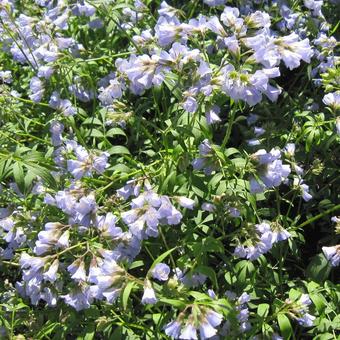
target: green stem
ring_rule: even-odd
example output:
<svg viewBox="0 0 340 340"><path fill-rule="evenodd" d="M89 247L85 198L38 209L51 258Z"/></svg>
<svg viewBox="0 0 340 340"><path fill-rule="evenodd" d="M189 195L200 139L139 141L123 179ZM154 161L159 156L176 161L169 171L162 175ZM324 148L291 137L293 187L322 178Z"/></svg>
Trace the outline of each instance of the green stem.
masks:
<svg viewBox="0 0 340 340"><path fill-rule="evenodd" d="M167 249L167 251L170 249L167 244L166 239L161 228L159 228L159 232L160 234L166 249ZM174 270L177 267L173 257L171 252L169 255L171 263L172 263Z"/></svg>
<svg viewBox="0 0 340 340"><path fill-rule="evenodd" d="M340 210L340 204L337 205L311 218L297 226L297 228L301 228L316 221L317 220L322 218L323 217L328 215L332 212L338 210Z"/></svg>
<svg viewBox="0 0 340 340"><path fill-rule="evenodd" d="M233 124L234 124L235 117L236 111L234 108L231 108L231 110L229 114L229 118L228 127L224 138L221 145L221 149L224 150L225 147L229 140L231 133Z"/></svg>

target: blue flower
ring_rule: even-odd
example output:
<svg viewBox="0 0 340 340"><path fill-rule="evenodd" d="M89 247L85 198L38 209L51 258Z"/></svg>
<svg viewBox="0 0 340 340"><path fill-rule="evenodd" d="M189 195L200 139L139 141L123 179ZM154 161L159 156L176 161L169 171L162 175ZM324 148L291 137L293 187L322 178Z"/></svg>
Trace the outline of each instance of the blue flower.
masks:
<svg viewBox="0 0 340 340"><path fill-rule="evenodd" d="M157 263L154 268L151 272L153 278L157 279L161 281L165 281L168 280L170 270L169 266L163 263Z"/></svg>
<svg viewBox="0 0 340 340"><path fill-rule="evenodd" d="M181 325L178 321L174 320L167 324L164 328L165 334L175 339L179 338L181 330Z"/></svg>
<svg viewBox="0 0 340 340"><path fill-rule="evenodd" d="M157 300L154 289L153 289L150 281L146 280L144 286L144 291L143 295L142 300L141 299L142 304L154 304L158 301Z"/></svg>

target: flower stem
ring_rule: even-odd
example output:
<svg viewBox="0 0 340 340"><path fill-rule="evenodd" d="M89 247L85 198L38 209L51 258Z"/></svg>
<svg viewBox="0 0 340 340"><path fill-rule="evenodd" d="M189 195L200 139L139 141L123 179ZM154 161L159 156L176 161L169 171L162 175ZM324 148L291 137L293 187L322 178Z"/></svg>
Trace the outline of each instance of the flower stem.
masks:
<svg viewBox="0 0 340 340"><path fill-rule="evenodd" d="M337 205L315 216L300 224L297 228L301 228L307 225L312 223L321 218L328 215L332 212L338 210L340 210L340 204Z"/></svg>

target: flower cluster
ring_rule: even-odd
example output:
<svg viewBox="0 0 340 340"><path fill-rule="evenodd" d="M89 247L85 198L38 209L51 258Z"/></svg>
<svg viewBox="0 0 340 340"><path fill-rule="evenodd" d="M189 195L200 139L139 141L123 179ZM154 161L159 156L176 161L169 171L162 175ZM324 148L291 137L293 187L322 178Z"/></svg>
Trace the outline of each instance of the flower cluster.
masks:
<svg viewBox="0 0 340 340"><path fill-rule="evenodd" d="M283 241L287 239L291 236L289 232L281 227L279 223L275 222L273 223L263 222L260 224L256 224L255 226L251 226L251 230L247 232L251 235L247 240L246 244L242 244L237 246L234 251L234 255L241 258L246 258L250 260L254 260L266 253L271 249L276 242Z"/></svg>
<svg viewBox="0 0 340 340"><path fill-rule="evenodd" d="M289 309L289 315L294 319L301 325L305 327L311 327L313 324L314 319L315 321L315 316L312 315L308 313L309 311L309 305L312 303L308 295L309 294L302 294L298 301L293 302L288 299L285 303L288 305Z"/></svg>
<svg viewBox="0 0 340 340"><path fill-rule="evenodd" d="M164 330L167 335L175 339L197 339L197 331L199 331L200 339L208 339L216 335L217 331L216 327L220 325L224 316L212 310L203 307L193 306L189 315L189 317L186 313L186 311L181 313L176 320L172 321L166 325Z"/></svg>

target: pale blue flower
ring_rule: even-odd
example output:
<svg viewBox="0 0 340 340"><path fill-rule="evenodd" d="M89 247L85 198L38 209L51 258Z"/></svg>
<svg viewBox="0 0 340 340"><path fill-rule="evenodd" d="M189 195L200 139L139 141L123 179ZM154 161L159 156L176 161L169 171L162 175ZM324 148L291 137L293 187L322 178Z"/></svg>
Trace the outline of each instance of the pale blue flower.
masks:
<svg viewBox="0 0 340 340"><path fill-rule="evenodd" d="M88 287L80 289L76 289L70 293L69 293L65 295L61 296L64 300L66 304L70 305L78 311L89 308L91 304L93 301L93 299L90 293L90 289Z"/></svg>
<svg viewBox="0 0 340 340"><path fill-rule="evenodd" d="M165 281L168 280L170 270L169 266L163 263L157 263L151 273L153 277L154 278L161 281Z"/></svg>
<svg viewBox="0 0 340 340"><path fill-rule="evenodd" d="M39 67L37 75L39 76L37 77L48 79L51 77L54 71L53 67L51 66L43 65Z"/></svg>
<svg viewBox="0 0 340 340"><path fill-rule="evenodd" d="M322 247L322 250L324 254L328 261L330 261L331 265L334 267L339 266L340 262L340 245L334 245L336 246Z"/></svg>
<svg viewBox="0 0 340 340"><path fill-rule="evenodd" d="M46 272L44 272L43 276L45 280L52 282L52 283L56 281L57 277L58 270L59 266L59 260L57 259L55 259L49 268Z"/></svg>
<svg viewBox="0 0 340 340"><path fill-rule="evenodd" d="M316 317L308 313L304 313L302 317L296 319L298 323L302 326L307 327L312 327L315 319L316 319Z"/></svg>
<svg viewBox="0 0 340 340"><path fill-rule="evenodd" d="M191 323L187 323L185 327L183 329L180 335L180 339L187 339L185 340L197 339L197 333L196 329Z"/></svg>
<svg viewBox="0 0 340 340"><path fill-rule="evenodd" d="M195 98L190 96L189 97L188 96L183 104L183 107L187 112L192 113L196 112L198 108L198 104Z"/></svg>
<svg viewBox="0 0 340 340"><path fill-rule="evenodd" d="M226 2L226 0L203 0L204 3L211 7L216 6L224 5Z"/></svg>
<svg viewBox="0 0 340 340"><path fill-rule="evenodd" d="M53 121L51 124L49 131L51 132L51 135L52 143L54 146L58 146L62 144L62 134L64 130L64 125L58 121Z"/></svg>
<svg viewBox="0 0 340 340"><path fill-rule="evenodd" d="M208 339L216 335L217 331L209 322L203 322L199 325L200 337L202 339Z"/></svg>
<svg viewBox="0 0 340 340"><path fill-rule="evenodd" d="M45 90L43 82L37 77L33 77L30 82L30 87L31 93L29 96L30 99L35 102L40 102L42 99L45 92Z"/></svg>
<svg viewBox="0 0 340 340"><path fill-rule="evenodd" d="M330 107L336 110L340 109L340 91L336 91L336 92L326 94L323 98L323 101L325 105Z"/></svg>
<svg viewBox="0 0 340 340"><path fill-rule="evenodd" d="M78 3L77 3L73 9L73 14L77 16L82 16L80 15L88 16L88 17L93 15L94 14L96 10L93 6L89 4L85 1L82 0Z"/></svg>
<svg viewBox="0 0 340 340"><path fill-rule="evenodd" d="M219 116L220 111L221 111L219 107L216 105L214 105L208 109L205 114L206 120L208 125L221 122L221 120Z"/></svg>
<svg viewBox="0 0 340 340"><path fill-rule="evenodd" d="M10 84L12 81L12 76L11 71L7 70L5 71L0 71L0 80L5 83Z"/></svg>
<svg viewBox="0 0 340 340"><path fill-rule="evenodd" d="M86 277L85 263L81 260L75 260L72 264L67 267L68 272L71 274L71 278L76 281L86 281Z"/></svg>
<svg viewBox="0 0 340 340"><path fill-rule="evenodd" d="M164 328L165 334L175 339L179 338L181 329L181 325L178 321L174 320L167 324Z"/></svg>
<svg viewBox="0 0 340 340"><path fill-rule="evenodd" d="M144 287L144 291L141 302L143 303L141 304L153 304L157 303L157 300L154 289L152 287L150 282L147 282L145 286Z"/></svg>
<svg viewBox="0 0 340 340"><path fill-rule="evenodd" d="M176 199L181 206L188 209L193 210L195 205L195 201L189 198L183 196L180 196L176 197Z"/></svg>

